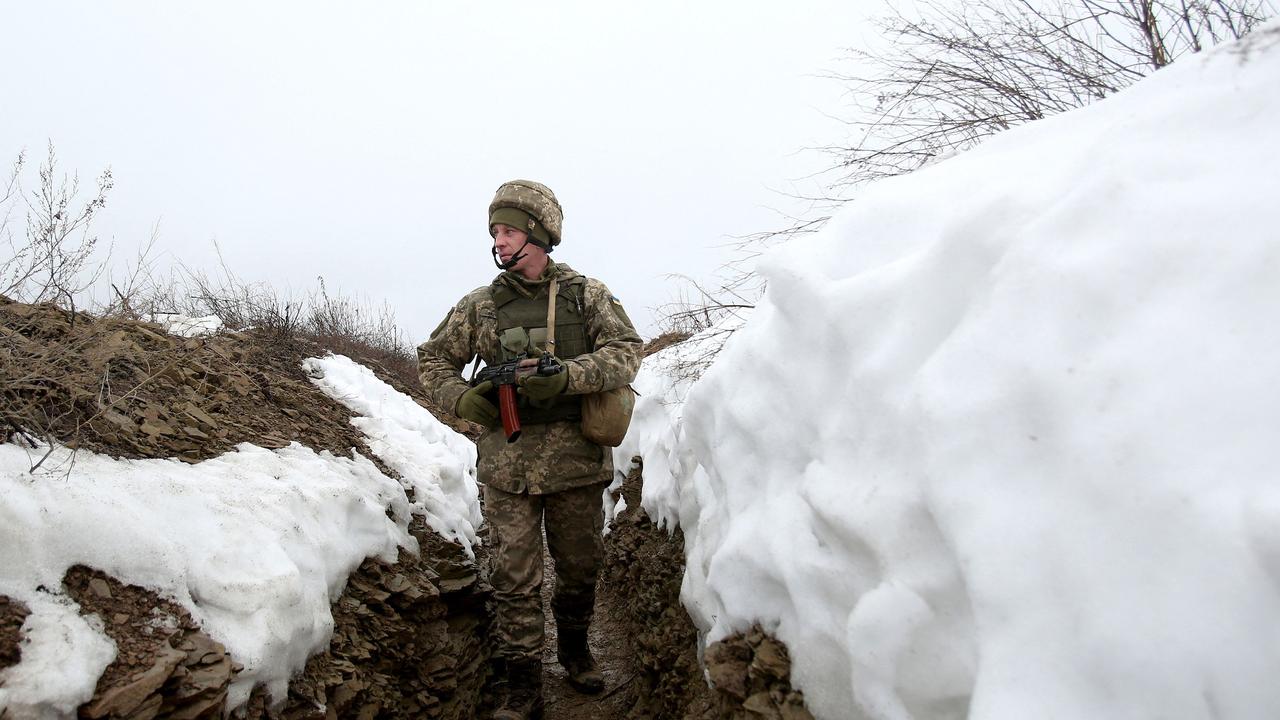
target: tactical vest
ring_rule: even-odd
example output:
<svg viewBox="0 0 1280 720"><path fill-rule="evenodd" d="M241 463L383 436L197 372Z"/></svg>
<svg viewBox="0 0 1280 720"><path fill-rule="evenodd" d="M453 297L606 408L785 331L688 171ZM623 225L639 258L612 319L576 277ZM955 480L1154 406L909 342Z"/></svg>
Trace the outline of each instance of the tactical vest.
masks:
<svg viewBox="0 0 1280 720"><path fill-rule="evenodd" d="M500 362L508 362L523 354L536 359L546 349L548 305L545 287L539 295L533 298L526 297L504 283L496 281L490 288L497 315L497 334L500 346ZM555 347L552 352L563 361L594 351L586 330L584 297L586 278L581 275L558 283L556 307ZM522 423L533 424L564 420L577 420L581 418L581 400L579 396L562 395L554 399L548 407L540 408L528 403L524 396L520 397L519 414Z"/></svg>

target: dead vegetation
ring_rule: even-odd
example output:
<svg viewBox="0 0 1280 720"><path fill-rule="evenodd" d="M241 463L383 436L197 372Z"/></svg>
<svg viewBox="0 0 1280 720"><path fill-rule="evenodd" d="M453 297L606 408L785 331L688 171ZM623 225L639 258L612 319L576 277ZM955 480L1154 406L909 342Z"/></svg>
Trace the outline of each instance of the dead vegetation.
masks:
<svg viewBox="0 0 1280 720"><path fill-rule="evenodd" d="M305 355L323 355L324 348L301 339L263 341L252 333L184 339L168 335L157 325L74 314L51 304L25 305L0 298L0 422L4 427L0 439L21 438L28 446L60 444L126 457L176 457L193 463L225 452L244 441L274 449L295 441L342 455L363 446L362 436L347 424L348 413L325 398L306 378L299 363Z"/></svg>
<svg viewBox="0 0 1280 720"><path fill-rule="evenodd" d="M165 274L158 271L154 255L159 228L117 275L111 247L103 247L93 231L93 221L104 210L114 182L109 168L99 174L94 191L84 194L78 175L61 170L53 143L31 179L26 154L18 155L0 189L0 246L8 249L0 266L0 301L13 312L38 313L34 310L11 310L23 306L44 307L34 327L10 316L0 331L0 381L13 386L0 417L0 440L18 432L43 441L56 437L75 439L83 433L66 425L74 419L118 419L115 406L133 389L121 386L131 379L147 385L152 379L125 372L108 356L129 357L132 348L119 348L120 341L136 344L144 351L153 351L161 329L130 331L123 338L110 324L117 321L158 322L175 315L197 318L214 317L228 330L245 331L270 344L309 342L326 351L362 356L409 385L416 384L415 358L391 308L330 290L322 277L316 290L298 298L240 278L223 262L214 274L179 265ZM92 388L86 371L97 375L95 412L79 412L93 398L76 395L76 388ZM76 326L81 317L91 321L94 332L78 332ZM66 323L49 323L55 306ZM66 358L85 358L87 363L72 368ZM171 369L148 365L145 370L161 375ZM106 432L100 422L87 435Z"/></svg>
<svg viewBox="0 0 1280 720"><path fill-rule="evenodd" d="M861 46L848 48L844 63L822 75L846 90L847 105L831 115L846 128L842 138L811 148L829 157L827 169L801 181L815 189L782 195L801 204L799 212L783 213L781 226L736 238L729 246L720 281L705 284L680 276L679 297L658 310L664 330L710 333L705 360L691 366L694 375L710 363L736 327L731 321L745 317L763 295L766 286L754 263L769 249L823 229L832 216L870 183L911 172L973 147L996 133L1087 105L1115 93L1185 57L1229 41L1244 38L1277 14L1275 0L996 0L923 0L910 3L889 2L886 14L872 21L872 36Z"/></svg>

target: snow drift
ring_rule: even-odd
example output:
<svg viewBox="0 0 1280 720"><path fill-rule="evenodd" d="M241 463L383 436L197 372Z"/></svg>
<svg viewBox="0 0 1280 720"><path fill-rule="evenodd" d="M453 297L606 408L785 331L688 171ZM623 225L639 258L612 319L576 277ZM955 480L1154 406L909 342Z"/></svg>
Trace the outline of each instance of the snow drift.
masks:
<svg viewBox="0 0 1280 720"><path fill-rule="evenodd" d="M796 682L819 718L903 718L1259 718L1280 716L1280 413L1280 145L1280 25L1273 23L1242 42L1186 59L1104 102L1009 132L929 169L875 185L816 236L791 243L760 264L770 288L752 318L688 395L663 379L661 354L645 365L635 431L617 457L646 456L646 510L683 525L689 557L683 599L710 641L760 621L790 646Z"/></svg>

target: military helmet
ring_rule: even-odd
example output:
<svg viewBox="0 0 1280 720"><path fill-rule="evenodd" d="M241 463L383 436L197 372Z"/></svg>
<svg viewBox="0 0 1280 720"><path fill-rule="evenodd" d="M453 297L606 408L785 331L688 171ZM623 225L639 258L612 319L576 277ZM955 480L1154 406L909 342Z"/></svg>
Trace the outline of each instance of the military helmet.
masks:
<svg viewBox="0 0 1280 720"><path fill-rule="evenodd" d="M563 211L553 192L545 185L533 181L516 179L502 184L497 190L489 208L490 227L492 227L495 212L505 208L517 209L528 215L545 230L553 247L560 244L563 218ZM534 237L541 234L536 232L530 227L519 227Z"/></svg>

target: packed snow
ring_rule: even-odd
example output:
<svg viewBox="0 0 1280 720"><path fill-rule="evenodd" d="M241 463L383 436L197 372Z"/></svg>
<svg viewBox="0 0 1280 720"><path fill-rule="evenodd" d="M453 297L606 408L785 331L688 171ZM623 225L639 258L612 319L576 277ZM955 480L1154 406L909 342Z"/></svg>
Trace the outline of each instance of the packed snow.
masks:
<svg viewBox="0 0 1280 720"><path fill-rule="evenodd" d="M482 522L476 478L476 448L472 441L444 425L422 406L379 379L371 370L342 355L330 355L323 358L310 358L304 362L304 368L316 386L360 415L350 422L367 437L371 451L396 472L413 495L412 511L423 517L431 528L444 537L460 543L469 556L475 557L471 546L477 542L476 533Z"/></svg>
<svg viewBox="0 0 1280 720"><path fill-rule="evenodd" d="M1280 321L1280 139L1280 24L1272 23L1245 41L1187 58L1104 102L996 136L975 150L868 189L819 234L784 246L760 263L769 291L711 368L689 388L676 347L647 360L636 384L641 393L631 434L615 456L621 472L637 452L645 458L645 511L684 530L688 563L682 598L709 642L759 622L788 644L795 681L818 718L1280 718Z"/></svg>
<svg viewBox="0 0 1280 720"><path fill-rule="evenodd" d="M0 672L0 707L15 717L73 717L77 706L91 698L99 675L115 656L114 643L102 633L100 618L79 616L79 607L60 591L64 571L76 563L98 568L124 582L150 588L182 605L211 637L223 644L243 667L228 695L228 709L244 703L255 684L265 684L273 698L283 701L289 678L329 642L334 623L328 607L339 595L350 573L368 556L394 562L401 547L416 552L417 543L407 530L411 514L422 514L435 529L471 548L479 515L474 479L474 445L439 423L407 397L394 395L373 374L342 357L333 356L306 363L318 384L364 415L353 422L368 434L368 444L384 463L407 478L404 487L358 453L347 459L294 444L275 451L247 444L216 458L192 465L172 459L119 460L85 451L56 448L34 473L28 472L48 448L0 444L0 593L29 606L21 663ZM412 504L405 487L414 489Z"/></svg>
<svg viewBox="0 0 1280 720"><path fill-rule="evenodd" d="M192 317L175 313L158 313L151 316L151 321L161 325L169 334L186 338L199 337L214 334L222 330L224 326L220 318L214 315L199 317Z"/></svg>

